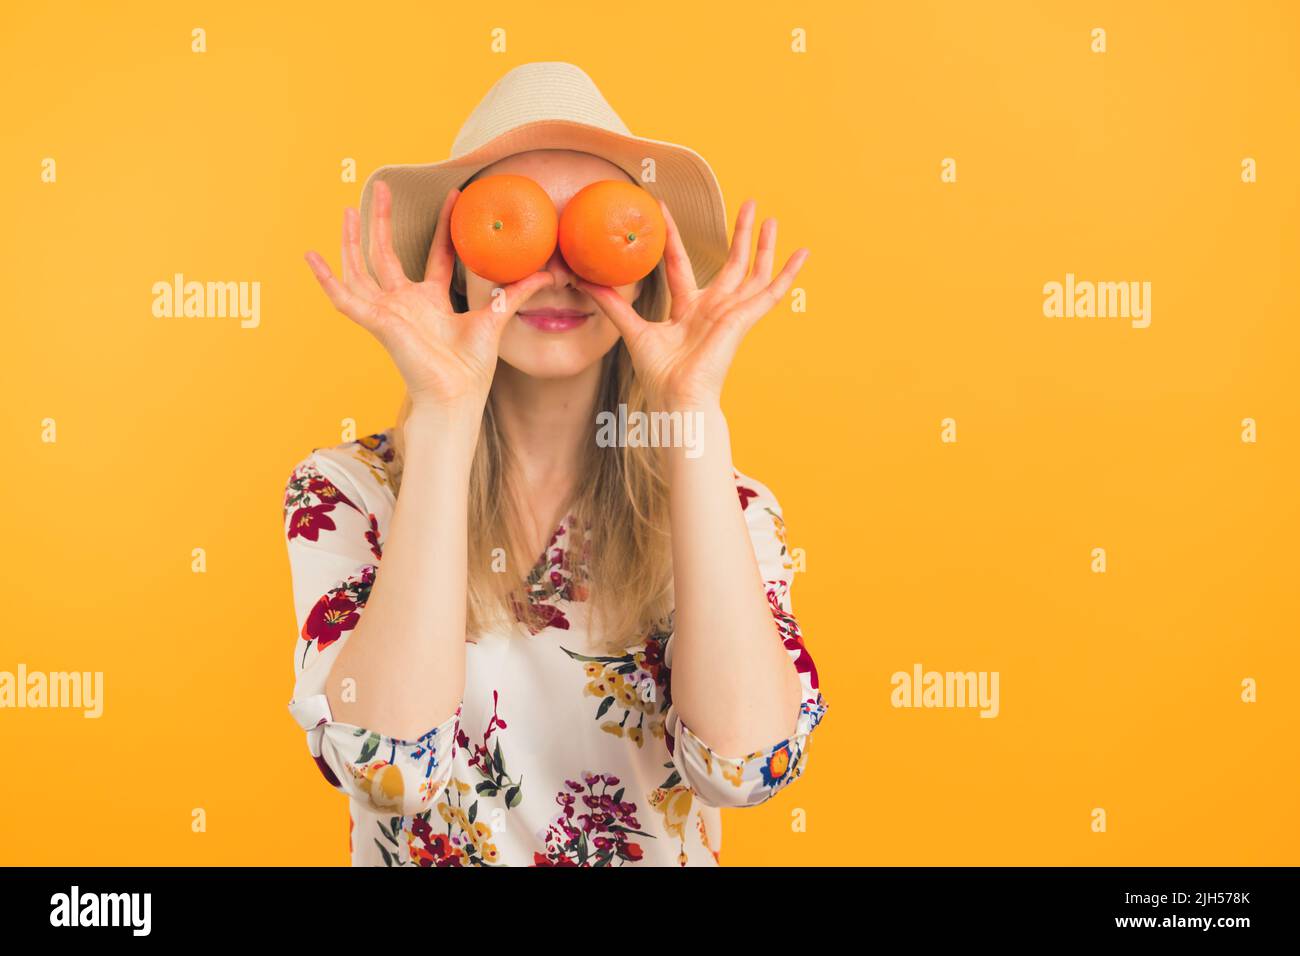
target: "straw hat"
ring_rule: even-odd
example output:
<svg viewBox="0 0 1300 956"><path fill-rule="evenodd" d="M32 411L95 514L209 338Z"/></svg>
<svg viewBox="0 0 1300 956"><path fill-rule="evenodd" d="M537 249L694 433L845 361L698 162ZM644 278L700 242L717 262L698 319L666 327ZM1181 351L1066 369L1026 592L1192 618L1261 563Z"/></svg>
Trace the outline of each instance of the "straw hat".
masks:
<svg viewBox="0 0 1300 956"><path fill-rule="evenodd" d="M372 172L364 185L360 207L362 246L368 268L375 273L369 258L369 220L374 183L382 178L392 190L393 247L409 279L422 279L442 201L451 188L458 187L484 167L507 156L532 149L571 149L594 154L620 167L653 196L664 200L670 209L694 269L697 285L703 287L722 266L728 251L725 204L719 183L705 159L685 146L632 135L584 70L567 62L533 62L514 67L494 84L461 127L446 161L424 164L385 165ZM655 181L642 180L643 160L654 160Z"/></svg>

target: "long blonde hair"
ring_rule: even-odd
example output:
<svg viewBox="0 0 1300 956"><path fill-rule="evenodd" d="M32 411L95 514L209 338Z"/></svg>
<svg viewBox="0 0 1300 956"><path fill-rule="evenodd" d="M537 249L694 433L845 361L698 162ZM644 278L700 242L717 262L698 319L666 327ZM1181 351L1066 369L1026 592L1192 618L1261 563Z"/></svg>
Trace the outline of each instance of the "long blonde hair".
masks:
<svg viewBox="0 0 1300 956"><path fill-rule="evenodd" d="M657 448L597 445L594 413L590 439L578 478L576 495L565 513L572 516L562 571L571 577L572 608L582 608L598 644L619 653L663 625L671 611L671 563L667 486ZM509 449L497 425L491 394L485 407L471 469L468 508L468 561L467 632L471 637L495 625L537 631L549 621L532 607L540 585L542 604L555 602L546 598L547 575L531 586L518 569L534 569L539 559L522 543L517 479ZM617 414L620 403L629 411L648 411L646 397L636 377L627 348L621 338L604 357L595 410ZM632 307L647 321L663 321L669 305L663 261L646 277ZM402 428L412 405L408 394L403 400L394 430L394 484L399 486L402 467ZM457 256L450 296L456 311L468 311L462 263ZM494 571L493 552L505 543L508 573Z"/></svg>

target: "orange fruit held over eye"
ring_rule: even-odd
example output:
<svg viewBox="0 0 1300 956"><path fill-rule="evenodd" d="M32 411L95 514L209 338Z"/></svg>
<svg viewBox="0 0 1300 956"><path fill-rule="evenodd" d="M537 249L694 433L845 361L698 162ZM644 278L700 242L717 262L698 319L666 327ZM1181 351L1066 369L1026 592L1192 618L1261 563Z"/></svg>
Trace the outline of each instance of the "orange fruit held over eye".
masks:
<svg viewBox="0 0 1300 956"><path fill-rule="evenodd" d="M562 255L573 272L592 283L610 286L630 284L648 275L662 258L666 239L666 224L657 202L647 191L629 182L609 180L591 183L576 193L568 202L560 219L558 240Z"/></svg>
<svg viewBox="0 0 1300 956"><path fill-rule="evenodd" d="M536 181L521 175L500 174L473 181L457 198L451 214L450 229L453 246L464 265L475 274L496 283L509 284L540 270L553 255L557 239L558 217L551 198Z"/></svg>

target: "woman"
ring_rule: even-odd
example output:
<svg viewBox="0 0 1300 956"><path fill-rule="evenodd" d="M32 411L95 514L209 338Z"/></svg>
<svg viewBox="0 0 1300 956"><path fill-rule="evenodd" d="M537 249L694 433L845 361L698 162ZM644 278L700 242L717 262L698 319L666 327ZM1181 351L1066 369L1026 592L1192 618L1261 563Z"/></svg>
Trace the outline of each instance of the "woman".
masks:
<svg viewBox="0 0 1300 956"><path fill-rule="evenodd" d="M324 776L350 796L353 865L715 865L721 840L719 807L761 803L801 773L810 735L827 709L789 604L790 568L779 505L765 486L734 471L719 395L741 336L787 293L808 252L800 249L772 279L776 221L764 221L751 267L754 202L742 204L729 252L715 179L690 150L631 136L582 70L561 62L518 67L497 83L465 125L446 163L379 169L366 185L361 212L345 211L341 277L312 251L306 260L333 306L379 338L403 377L407 393L396 426L354 442L314 450L293 469L284 501L299 628L293 713ZM448 235L459 184L502 172L531 177L562 211L570 196L592 181L625 178L658 194L668 231L664 260L643 281L615 288L590 284L571 273L558 249L541 271L501 288L464 269ZM598 414L668 411L697 426L693 447L598 441ZM628 173L648 166L669 174L643 183ZM679 229L672 208L688 209L689 227ZM431 238L419 221L433 207Z"/></svg>

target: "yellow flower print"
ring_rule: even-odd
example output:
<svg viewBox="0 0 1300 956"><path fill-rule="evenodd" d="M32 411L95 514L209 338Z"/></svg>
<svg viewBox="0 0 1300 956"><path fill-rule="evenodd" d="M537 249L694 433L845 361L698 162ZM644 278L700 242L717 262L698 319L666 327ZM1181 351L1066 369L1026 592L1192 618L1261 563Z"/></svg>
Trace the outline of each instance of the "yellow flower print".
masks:
<svg viewBox="0 0 1300 956"><path fill-rule="evenodd" d="M442 789L441 785L432 781L426 780L421 782L418 791L421 797L422 802L426 803Z"/></svg>
<svg viewBox="0 0 1300 956"><path fill-rule="evenodd" d="M500 859L500 849L492 842L493 830L484 820L470 821L470 813L475 813L479 805L477 801L471 803L469 813L460 804L462 788L448 786L448 792L457 804L442 801L436 805L440 816L449 827L446 837L454 837L462 845L452 848L450 841L444 845L463 865L476 866L498 863Z"/></svg>
<svg viewBox="0 0 1300 956"><path fill-rule="evenodd" d="M356 440L358 447L353 457L357 461L365 465L377 481L386 486L391 490L395 490L385 463L378 450L382 445L384 439L378 436L372 435L360 437Z"/></svg>
<svg viewBox="0 0 1300 956"><path fill-rule="evenodd" d="M693 751L696 757L703 763L706 775L711 775L713 771L713 753L703 743L693 736L688 736L686 739L687 744Z"/></svg>
<svg viewBox="0 0 1300 956"><path fill-rule="evenodd" d="M584 695L600 699L594 716L603 732L628 739L639 748L643 747L647 738L659 740L665 737L663 725L664 713L667 709L666 687L661 696L658 681L662 675L661 653L651 654L643 648L629 651L622 656L593 658L565 649L570 657L582 663L583 673L588 679L584 686ZM624 711L617 720L602 718L618 716L619 710Z"/></svg>
<svg viewBox="0 0 1300 956"><path fill-rule="evenodd" d="M491 829L487 825L480 821L470 824L467 817L458 816L456 823L458 828L473 847L481 852L482 847L492 835Z"/></svg>
<svg viewBox="0 0 1300 956"><path fill-rule="evenodd" d="M722 776L736 787L740 787L742 782L743 768L743 763L731 762L722 762L722 767L721 772Z"/></svg>
<svg viewBox="0 0 1300 956"><path fill-rule="evenodd" d="M670 762L664 767L672 770L667 779L648 795L648 802L653 809L662 815L664 829L668 835L677 839L679 843L678 865L686 866L688 860L685 843L686 839L686 826L692 811L694 794L690 787L683 784L678 773Z"/></svg>
<svg viewBox="0 0 1300 956"><path fill-rule="evenodd" d="M689 817L693 802L693 793L689 787L680 784L667 788L657 788L649 794L650 806L663 815L665 831L680 840L684 839L686 823Z"/></svg>
<svg viewBox="0 0 1300 956"><path fill-rule="evenodd" d="M367 795L369 803L374 809L381 810L397 809L401 807L404 790L404 783L399 767L380 760L364 768L349 767L359 790Z"/></svg>
<svg viewBox="0 0 1300 956"><path fill-rule="evenodd" d="M766 508L773 522L775 536L781 545L782 566L786 571L791 571L793 567L786 540L786 528L782 517L770 508Z"/></svg>
<svg viewBox="0 0 1300 956"><path fill-rule="evenodd" d="M720 863L720 852L711 845L702 813L697 813L697 826L701 841L704 846L710 853L716 861Z"/></svg>

